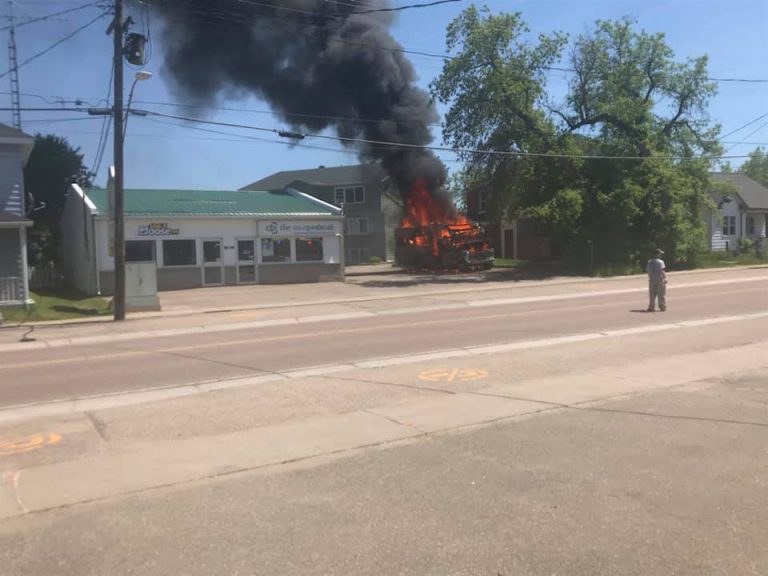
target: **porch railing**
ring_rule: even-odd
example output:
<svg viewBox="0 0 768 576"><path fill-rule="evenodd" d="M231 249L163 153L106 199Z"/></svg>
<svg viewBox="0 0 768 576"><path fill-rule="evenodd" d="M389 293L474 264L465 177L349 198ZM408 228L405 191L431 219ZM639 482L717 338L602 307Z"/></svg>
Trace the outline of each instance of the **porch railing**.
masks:
<svg viewBox="0 0 768 576"><path fill-rule="evenodd" d="M21 302L23 299L21 283L21 278L17 277L0 277L0 303L17 302Z"/></svg>

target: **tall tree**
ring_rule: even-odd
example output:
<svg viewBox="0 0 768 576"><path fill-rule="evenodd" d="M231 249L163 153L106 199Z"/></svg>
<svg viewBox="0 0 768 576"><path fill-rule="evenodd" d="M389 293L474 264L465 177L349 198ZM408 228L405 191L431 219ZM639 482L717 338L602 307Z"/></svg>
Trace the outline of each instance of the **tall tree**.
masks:
<svg viewBox="0 0 768 576"><path fill-rule="evenodd" d="M27 206L34 224L30 244L30 262L36 264L56 260L60 233L60 221L70 183L77 182L86 187L91 185L89 173L83 162L84 157L78 148L73 148L66 139L59 136L38 134L35 138L35 144L24 170L25 190L29 199Z"/></svg>
<svg viewBox="0 0 768 576"><path fill-rule="evenodd" d="M749 158L740 166L739 171L765 186L768 186L768 154L762 147L758 147L749 154Z"/></svg>
<svg viewBox="0 0 768 576"><path fill-rule="evenodd" d="M663 35L636 31L634 21L597 22L593 30L577 38L571 45L568 68L572 71L565 102L557 106L547 99L545 73L558 63L567 40L562 34L540 35L535 43L523 41L527 29L518 14L493 14L470 7L448 26L447 47L457 54L445 63L441 76L432 83L433 97L448 105L443 138L455 147L510 152L518 155L463 153L471 183L492 190L498 217L532 216L549 228L550 235L565 247L585 246L587 240L594 242L602 259L625 262L636 260L654 244L663 244L675 261L690 261L703 245L704 232L700 214L707 201L709 157L718 154L718 127L710 124L705 109L716 88L707 78L706 57L677 62ZM620 156L626 159L588 158L592 156Z"/></svg>
<svg viewBox="0 0 768 576"><path fill-rule="evenodd" d="M493 189L496 193L489 198L491 211L500 216L514 216L526 211L535 211L539 217L560 219L552 208L557 202L558 190L565 187L564 182L573 171L571 162L563 162L558 171L551 170L551 165L527 154L562 148L566 145L559 140L544 105L546 101L546 70L556 62L567 39L563 34L541 35L534 45L523 39L529 31L519 13L493 15L489 10L470 6L449 25L447 32L447 49L456 55L446 62L442 73L431 85L432 97L449 106L445 117L443 138L452 145L465 151L459 153L465 164L463 179L466 185ZM507 154L484 154L484 150L502 151Z"/></svg>

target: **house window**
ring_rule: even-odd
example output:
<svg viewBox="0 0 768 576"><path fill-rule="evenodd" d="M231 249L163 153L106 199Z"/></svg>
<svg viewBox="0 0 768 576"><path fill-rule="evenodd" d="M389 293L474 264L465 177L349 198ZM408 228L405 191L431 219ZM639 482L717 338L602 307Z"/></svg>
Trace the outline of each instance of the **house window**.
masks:
<svg viewBox="0 0 768 576"><path fill-rule="evenodd" d="M296 238L296 260L302 262L310 262L312 261L319 262L323 261L323 238Z"/></svg>
<svg viewBox="0 0 768 576"><path fill-rule="evenodd" d="M126 262L155 262L155 240L142 240L140 241L125 241L125 254Z"/></svg>
<svg viewBox="0 0 768 576"><path fill-rule="evenodd" d="M480 190L478 193L478 214L486 214L486 194L487 194L485 190Z"/></svg>
<svg viewBox="0 0 768 576"><path fill-rule="evenodd" d="M163 240L163 266L193 266L197 264L196 257L196 240Z"/></svg>
<svg viewBox="0 0 768 576"><path fill-rule="evenodd" d="M262 262L290 262L291 258L290 239L286 238L266 238L262 240Z"/></svg>
<svg viewBox="0 0 768 576"><path fill-rule="evenodd" d="M755 221L753 216L748 216L746 219L746 233L751 236L755 236Z"/></svg>
<svg viewBox="0 0 768 576"><path fill-rule="evenodd" d="M736 216L724 216L723 221L723 230L722 232L724 236L736 236Z"/></svg>
<svg viewBox="0 0 768 576"><path fill-rule="evenodd" d="M334 196L336 205L340 206L343 204L358 204L366 202L365 201L364 187L360 186L354 187L340 187L335 189Z"/></svg>
<svg viewBox="0 0 768 576"><path fill-rule="evenodd" d="M362 262L369 260L369 248L346 248L346 260L351 263Z"/></svg>
<svg viewBox="0 0 768 576"><path fill-rule="evenodd" d="M368 218L348 218L345 223L346 223L346 233L350 235L363 235L368 234L369 230L369 225Z"/></svg>

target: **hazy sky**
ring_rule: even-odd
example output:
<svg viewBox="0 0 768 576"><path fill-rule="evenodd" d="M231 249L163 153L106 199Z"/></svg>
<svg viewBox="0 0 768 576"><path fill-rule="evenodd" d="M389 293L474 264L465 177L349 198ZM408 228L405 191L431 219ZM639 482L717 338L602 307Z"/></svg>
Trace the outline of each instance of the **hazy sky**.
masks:
<svg viewBox="0 0 768 576"><path fill-rule="evenodd" d="M534 34L558 30L576 36L597 19L615 19L627 15L637 19L641 27L650 32L664 32L679 60L707 53L712 78L768 78L768 0L670 0L666 1L578 0L488 0L483 3L495 11L520 11ZM126 141L126 187L224 189L236 189L276 171L356 163L355 154L328 140L306 140L307 146L289 146L278 138L245 130L205 127L226 133L218 134L192 129L190 124L131 116ZM58 106L57 101L78 99L96 105L107 96L111 67L111 39L105 33L109 18L105 18L19 70L23 107ZM451 19L472 2L468 0L426 9L402 11L392 32L405 48L440 53L445 51L444 31ZM721 83L718 96L711 102L710 115L726 133L768 111L768 83ZM66 137L72 144L81 148L90 167L93 162L102 120L72 112L23 112L23 129L30 133L53 133ZM17 32L19 62L37 53L98 15L100 8L86 8L49 21L22 26ZM178 107L166 81L158 22L150 22L153 35L152 58L146 67L155 77L136 86L135 107L182 115L190 112ZM266 104L250 96L221 102L219 106L230 110L210 110L209 119L273 128L286 126L271 115ZM725 139L730 154L747 154L758 143L768 143L768 117ZM89 0L15 0L13 13L20 18L39 16L84 4ZM412 60L424 87L439 73L442 65L440 58L414 56ZM553 72L548 80L552 98L561 99L566 82L563 73ZM9 76L3 77L0 92L5 107L10 107ZM103 185L112 146L108 146L96 183ZM451 154L440 154L450 168L458 167ZM135 16L137 32L145 29L140 18ZM4 111L0 120L10 124L10 112ZM244 135L265 138L271 142L244 139ZM126 66L126 81L132 80L134 71ZM392 0L395 5L409 4L409 0ZM435 129L435 143L441 143L441 134ZM0 13L9 14L5 3ZM1 31L5 43L9 32Z"/></svg>

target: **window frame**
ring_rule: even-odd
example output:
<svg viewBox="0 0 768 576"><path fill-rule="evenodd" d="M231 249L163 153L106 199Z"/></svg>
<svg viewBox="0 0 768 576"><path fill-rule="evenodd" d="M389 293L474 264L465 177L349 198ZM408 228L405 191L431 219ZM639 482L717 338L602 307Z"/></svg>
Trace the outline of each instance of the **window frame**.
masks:
<svg viewBox="0 0 768 576"><path fill-rule="evenodd" d="M155 239L150 240L144 239L125 239L125 246L126 262L153 262L157 263L157 243ZM145 244L151 246L152 258L148 260L145 259L139 260L130 259L128 252L129 244Z"/></svg>
<svg viewBox="0 0 768 576"><path fill-rule="evenodd" d="M755 223L755 217L749 214L746 218L746 234L750 236L754 236L756 228Z"/></svg>
<svg viewBox="0 0 768 576"><path fill-rule="evenodd" d="M295 252L295 263L315 263L324 262L324 237L307 237L303 236L294 238ZM300 258L299 249L299 241L310 241L315 242L319 241L320 245L320 258L306 259Z"/></svg>
<svg viewBox="0 0 768 576"><path fill-rule="evenodd" d="M338 206L349 204L365 204L365 185L356 184L355 185L337 186L334 189L334 203ZM347 192L351 192L351 196L348 196ZM340 199L340 194L341 196L341 202Z"/></svg>
<svg viewBox="0 0 768 576"><path fill-rule="evenodd" d="M736 236L736 216L730 215L726 215L723 217L722 236Z"/></svg>
<svg viewBox="0 0 768 576"><path fill-rule="evenodd" d="M478 207L477 211L478 215L482 214L486 214L487 208L487 197L486 199L487 192L484 190L478 190Z"/></svg>
<svg viewBox="0 0 768 576"><path fill-rule="evenodd" d="M368 217L348 217L345 221L345 231L347 235L354 236L362 236L370 233L370 223ZM365 231L361 231L361 223L364 223Z"/></svg>
<svg viewBox="0 0 768 576"><path fill-rule="evenodd" d="M259 253L259 264L273 265L290 264L295 262L294 256L295 252L293 238L285 236L273 237L260 238ZM277 260L266 260L264 254L264 241L278 242L276 241L287 241L288 249L289 251L287 259Z"/></svg>
<svg viewBox="0 0 768 576"><path fill-rule="evenodd" d="M162 267L165 268L196 267L200 265L198 257L198 243L197 239L169 238L161 239L162 244L161 247L163 258ZM189 243L193 246L194 254L194 263L174 264L168 264L165 249L166 242L174 242L178 243L182 242Z"/></svg>

